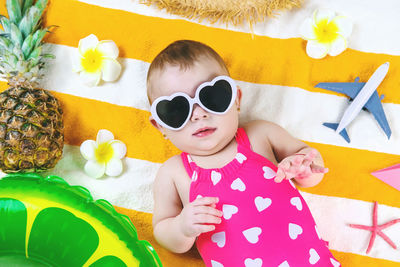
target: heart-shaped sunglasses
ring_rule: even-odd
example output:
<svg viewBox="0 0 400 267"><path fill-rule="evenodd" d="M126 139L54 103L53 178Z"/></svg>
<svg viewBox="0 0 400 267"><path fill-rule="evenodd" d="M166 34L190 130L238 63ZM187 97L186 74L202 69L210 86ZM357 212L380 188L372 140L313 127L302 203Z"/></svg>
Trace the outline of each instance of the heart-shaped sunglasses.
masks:
<svg viewBox="0 0 400 267"><path fill-rule="evenodd" d="M195 98L192 98L187 94L180 92L175 93L169 96L163 96L156 99L151 106L151 113L155 121L163 127L173 130L180 130L186 125L192 114L194 104L198 104L202 108L208 112L221 115L227 112L233 104L236 98L237 92L237 87L233 79L227 76L217 76L211 81L202 83L196 90Z"/></svg>

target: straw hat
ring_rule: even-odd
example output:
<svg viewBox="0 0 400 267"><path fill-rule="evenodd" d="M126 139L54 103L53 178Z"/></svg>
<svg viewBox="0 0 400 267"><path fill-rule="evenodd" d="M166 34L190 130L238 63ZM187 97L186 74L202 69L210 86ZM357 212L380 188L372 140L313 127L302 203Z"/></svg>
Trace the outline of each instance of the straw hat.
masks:
<svg viewBox="0 0 400 267"><path fill-rule="evenodd" d="M249 23L251 27L254 23L262 21L267 17L272 17L277 14L277 11L300 6L303 0L140 0L141 3L148 5L154 4L160 9L166 9L167 12L189 18L190 19L199 19L197 20L207 19L212 23L218 22L231 23L235 25L241 24L245 21Z"/></svg>

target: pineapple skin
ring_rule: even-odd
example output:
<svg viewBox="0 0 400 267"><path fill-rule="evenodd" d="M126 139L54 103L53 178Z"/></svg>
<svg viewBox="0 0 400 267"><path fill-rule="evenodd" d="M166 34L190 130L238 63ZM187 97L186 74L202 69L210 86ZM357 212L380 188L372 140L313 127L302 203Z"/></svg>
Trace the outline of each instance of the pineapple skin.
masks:
<svg viewBox="0 0 400 267"><path fill-rule="evenodd" d="M16 85L18 86L11 86L0 94L0 169L4 172L8 173L19 172L41 172L53 168L60 159L62 155L64 142L62 110L58 100L47 91L40 88L32 88Z"/></svg>

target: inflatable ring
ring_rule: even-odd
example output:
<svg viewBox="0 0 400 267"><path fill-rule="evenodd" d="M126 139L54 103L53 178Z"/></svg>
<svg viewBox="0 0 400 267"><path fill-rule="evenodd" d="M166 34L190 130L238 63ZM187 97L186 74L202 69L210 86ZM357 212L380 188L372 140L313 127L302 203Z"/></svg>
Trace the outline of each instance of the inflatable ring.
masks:
<svg viewBox="0 0 400 267"><path fill-rule="evenodd" d="M139 240L135 229L128 216L119 214L110 203L102 199L94 201L88 190L80 186L71 186L62 178L55 176L42 177L37 174L31 173L29 174L11 174L0 180L0 266L9 266L13 264L36 266L89 266L93 267L110 266L120 267L125 266L134 267L162 266L159 258L151 245L146 240Z"/></svg>

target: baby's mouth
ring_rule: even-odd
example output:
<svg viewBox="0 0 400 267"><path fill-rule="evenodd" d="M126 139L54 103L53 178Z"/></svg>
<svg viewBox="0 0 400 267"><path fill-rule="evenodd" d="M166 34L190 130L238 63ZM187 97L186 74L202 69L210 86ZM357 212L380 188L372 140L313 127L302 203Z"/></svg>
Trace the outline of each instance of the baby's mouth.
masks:
<svg viewBox="0 0 400 267"><path fill-rule="evenodd" d="M204 137L210 135L215 132L216 128L206 127L198 129L194 134L193 132L193 136L200 137Z"/></svg>

